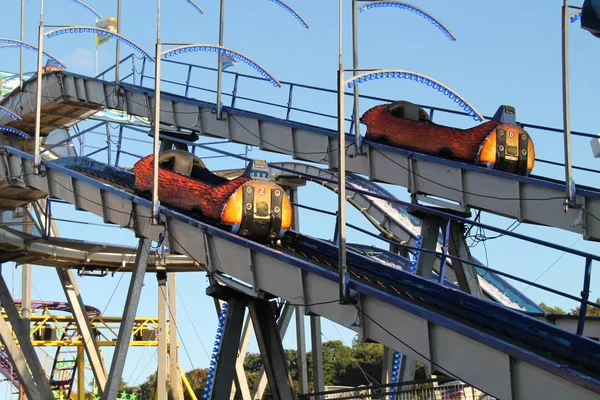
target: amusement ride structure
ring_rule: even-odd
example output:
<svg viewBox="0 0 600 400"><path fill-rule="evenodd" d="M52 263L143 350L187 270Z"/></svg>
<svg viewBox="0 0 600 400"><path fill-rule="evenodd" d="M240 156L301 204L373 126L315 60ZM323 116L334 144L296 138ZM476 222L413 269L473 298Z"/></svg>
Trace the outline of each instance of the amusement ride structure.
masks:
<svg viewBox="0 0 600 400"><path fill-rule="evenodd" d="M416 362L422 363L428 376L443 375L477 388L482 398L515 399L600 399L600 320L585 317L587 308L600 307L589 298L592 266L600 261L600 256L485 224L477 217L482 211L529 223L577 233L588 241L600 242L600 188L574 184L572 168L598 173L571 163L570 136L584 137L598 150L598 136L570 130L568 115L568 64L564 61L565 115L565 182L535 175L534 163L557 163L536 157L532 131L553 132L564 130L518 122L514 107L500 106L494 116L486 116L446 84L418 72L401 69L359 69L357 13L380 7L398 8L425 18L452 42L456 36L428 12L399 1L353 1L353 69L344 69L342 61L342 4L340 0L340 43L337 91L279 80L254 60L223 44L224 0L221 4L219 44L161 44L159 0L156 49L154 56L115 30L94 26L44 26L42 6L37 47L16 39L0 38L0 44L39 52L37 71L3 78L19 81L0 101L0 207L3 211L0 233L1 261L23 265L23 299L13 299L4 278L0 278L0 301L6 316L0 320L0 371L31 400L68 396L85 398L85 364L91 369L99 399L116 399L130 345L157 346L156 399L183 398L184 386L195 397L179 368L177 329L168 326L176 319L175 274L206 273L209 283L205 293L213 297L219 320L203 399L262 398L268 381L272 399L329 398L324 392L321 338L321 317L354 330L361 340L384 344L383 384L390 384L386 399L400 398L394 383L414 381ZM491 268L471 255L467 241L470 230L482 229L576 256L585 269L580 297ZM73 73L60 60L43 52L43 41L60 34L82 33L111 38L135 50L106 71L93 78ZM53 214L53 204L70 205L135 233L137 248L60 237ZM117 272L132 274L121 318L109 318L84 303L74 274L103 276ZM333 237L311 237L300 232L299 209L328 213L300 204L298 191L312 181L338 194L338 208ZM414 81L450 98L462 111L360 95L359 83L387 78ZM310 316L313 363L313 394L309 394L307 364L299 361L299 394L291 383L281 340L295 310L299 360L306 360L304 315ZM509 283L509 278L578 302L579 318L549 318L544 310ZM56 268L67 302L31 302L31 264ZM158 318L136 318L144 276L151 272L157 275L159 297ZM294 105L294 88L319 96L337 97L337 116ZM242 364L254 329L264 368L254 388L249 388ZM287 91L287 103L241 96L237 89L243 84L271 84ZM266 162L213 147L229 141L287 157L286 161ZM215 153L245 161L245 168L211 172L196 152ZM108 145L85 155L75 150L75 142L105 126ZM170 57L191 52L218 53L218 68L174 61ZM453 114L476 120L478 125L466 131L432 122L439 114ZM379 239L386 248L346 242L347 226ZM347 202L369 221L377 235L346 221ZM45 371L33 346L58 347L50 372ZM589 19L593 10L563 4L563 21ZM292 114L310 114L337 122L337 130L293 119ZM275 117L236 106L239 102L269 105L280 112ZM226 60L250 65L259 76L223 70ZM401 201L377 183L406 187L412 201ZM129 141L151 139L153 150L149 155L127 147ZM209 82L193 83L193 73L217 73L217 91ZM178 80L162 78L162 64L185 71ZM287 4L274 0L307 29L307 22ZM111 363L105 364L100 347L115 346ZM214 102L192 97L198 91L217 95ZM234 80L230 94L222 88L225 74ZM353 98L353 114L346 117L345 99ZM362 111L359 101L378 104ZM220 139L212 144L200 141L202 136ZM116 144L109 131L118 123ZM139 160L123 166L124 155ZM66 348L77 349L67 363ZM99 14L84 3L75 0L99 18ZM50 311L66 311L69 315L56 316Z"/></svg>

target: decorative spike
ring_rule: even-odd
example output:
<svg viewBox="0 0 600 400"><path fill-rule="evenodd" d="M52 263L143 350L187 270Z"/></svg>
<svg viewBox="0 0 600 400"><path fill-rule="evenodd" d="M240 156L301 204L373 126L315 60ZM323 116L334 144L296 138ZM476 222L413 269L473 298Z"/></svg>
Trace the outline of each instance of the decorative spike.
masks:
<svg viewBox="0 0 600 400"><path fill-rule="evenodd" d="M280 0L268 0L282 7L283 8L295 17L295 18L304 28L309 29L309 27L305 20L295 11L289 6L282 1Z"/></svg>
<svg viewBox="0 0 600 400"><path fill-rule="evenodd" d="M432 23L436 27L440 29L450 41L456 41L456 37L440 22L432 16L424 11L413 6L409 4L396 1L376 1L365 4L358 9L361 14L365 10L377 8L388 7L397 8L405 10L410 11Z"/></svg>

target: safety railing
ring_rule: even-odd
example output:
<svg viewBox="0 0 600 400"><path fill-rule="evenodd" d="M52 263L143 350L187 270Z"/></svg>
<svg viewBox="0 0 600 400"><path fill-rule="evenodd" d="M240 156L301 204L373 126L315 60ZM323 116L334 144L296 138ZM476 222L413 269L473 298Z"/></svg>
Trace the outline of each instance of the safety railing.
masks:
<svg viewBox="0 0 600 400"><path fill-rule="evenodd" d="M337 115L334 109L329 112L312 106L314 99L332 96L330 104L335 105L336 90L288 81L280 81L282 94L277 96L284 98L278 102L270 98L260 98L256 90L252 90L252 96L242 95L240 89L244 85L263 82L264 78L235 71L224 70L224 77L228 77L232 89L222 91L223 100L229 107L234 108L244 101L244 110L249 111L255 106L263 112L265 107L271 109L270 116L293 122L313 123L333 129L336 127ZM216 91L211 84L199 84L195 82L213 82L214 79L197 79L201 73L217 73L217 68L167 59L163 61L164 76L186 77L180 81L166 78L161 79L164 90L168 90L175 94L187 97L200 96L199 99L213 102ZM132 72L124 76L121 81L130 78L135 85L138 77L140 87L154 81L154 76L146 73L147 59L142 59L142 67L138 70L135 61L136 56L132 54L120 61L120 65L131 63ZM466 112L440 107L418 104L428 111L432 120L439 115L469 116ZM556 134L562 134L563 129L527 123L518 122L524 129ZM542 157L538 154L536 161L549 167L564 168L564 162ZM360 98L365 104L389 102L388 98L361 94ZM573 169L589 175L594 179L600 170L582 165L573 165ZM598 135L572 130L572 138L589 141ZM353 115L345 118L348 131L351 135L355 131ZM111 78L110 73L114 70L114 66L97 75L100 79ZM223 88L227 87L227 79L223 79ZM345 92L345 96L353 96L353 92ZM170 65L173 73L167 73ZM561 141L561 137L556 135L556 140ZM483 118L490 119L490 115Z"/></svg>
<svg viewBox="0 0 600 400"><path fill-rule="evenodd" d="M454 381L448 382L448 379L429 379L427 380L422 380L380 385L373 385L354 387L326 387L324 391L319 392L307 393L298 395L299 400L323 400L327 399L346 400L412 400L417 399L440 400L448 400L452 399L461 400L495 400L495 398L489 395L459 381Z"/></svg>

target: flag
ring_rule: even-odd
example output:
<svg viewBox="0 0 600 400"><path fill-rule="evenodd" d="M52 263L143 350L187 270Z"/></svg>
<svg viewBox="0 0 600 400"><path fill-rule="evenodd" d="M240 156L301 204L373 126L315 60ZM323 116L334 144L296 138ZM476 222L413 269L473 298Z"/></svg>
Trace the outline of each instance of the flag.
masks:
<svg viewBox="0 0 600 400"><path fill-rule="evenodd" d="M238 61L234 59L231 55L222 55L221 57L221 61L222 69L224 70L227 68L235 66L238 62Z"/></svg>
<svg viewBox="0 0 600 400"><path fill-rule="evenodd" d="M96 22L96 27L108 30L113 33L117 33L117 18L109 17L102 20ZM110 39L110 36L96 34L96 49L102 44L106 42Z"/></svg>

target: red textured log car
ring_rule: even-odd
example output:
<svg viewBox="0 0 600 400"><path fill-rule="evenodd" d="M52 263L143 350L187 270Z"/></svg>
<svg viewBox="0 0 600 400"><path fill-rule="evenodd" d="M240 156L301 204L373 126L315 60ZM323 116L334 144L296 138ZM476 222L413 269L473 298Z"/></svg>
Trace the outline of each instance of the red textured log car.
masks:
<svg viewBox="0 0 600 400"><path fill-rule="evenodd" d="M179 150L170 150L159 154L159 200L202 221L225 228L244 237L260 241L272 241L278 239L290 228L292 221L292 207L286 192L279 186L269 181L249 178L249 169L241 176L230 180L210 172L199 158L185 151ZM152 192L153 178L153 155L149 155L137 162L134 166L136 190L146 196Z"/></svg>
<svg viewBox="0 0 600 400"><path fill-rule="evenodd" d="M363 114L361 121L367 125L365 139L372 141L447 158L464 161L489 168L527 176L533 168L535 157L534 145L528 133L519 126L491 120L469 129L460 129L436 124L430 121L425 110L409 102L399 101L394 103L375 106Z"/></svg>

